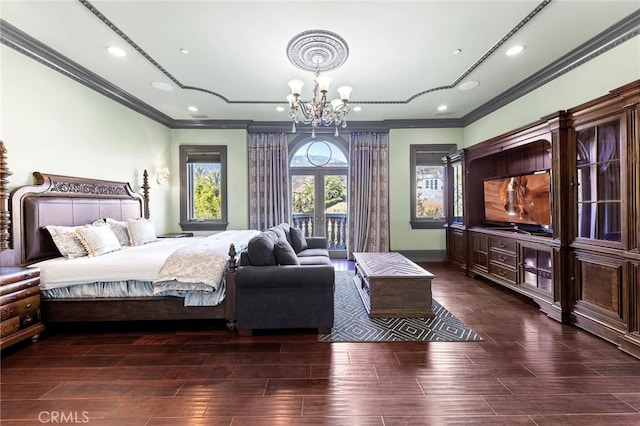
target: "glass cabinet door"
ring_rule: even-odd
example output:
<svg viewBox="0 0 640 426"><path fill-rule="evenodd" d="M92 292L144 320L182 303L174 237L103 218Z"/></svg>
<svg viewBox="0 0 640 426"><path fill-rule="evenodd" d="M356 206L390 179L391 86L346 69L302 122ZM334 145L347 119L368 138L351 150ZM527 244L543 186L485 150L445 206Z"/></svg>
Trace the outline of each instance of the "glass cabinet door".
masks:
<svg viewBox="0 0 640 426"><path fill-rule="evenodd" d="M621 242L621 226L622 216L621 193L621 169L620 165L621 139L620 121L616 120L577 130L577 177L578 181L577 202L577 237L582 238L617 242Z"/></svg>
<svg viewBox="0 0 640 426"><path fill-rule="evenodd" d="M453 198L452 196L453 211L452 222L457 223L463 223L463 187L462 170L462 166L461 162L457 162L452 164L452 176L453 180L452 184L453 188Z"/></svg>

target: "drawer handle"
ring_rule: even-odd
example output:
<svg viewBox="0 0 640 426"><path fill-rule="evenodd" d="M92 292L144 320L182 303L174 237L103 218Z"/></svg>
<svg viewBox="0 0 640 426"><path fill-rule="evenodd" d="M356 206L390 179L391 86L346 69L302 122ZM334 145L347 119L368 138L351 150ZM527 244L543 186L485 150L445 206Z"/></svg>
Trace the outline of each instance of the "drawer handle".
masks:
<svg viewBox="0 0 640 426"><path fill-rule="evenodd" d="M503 255L499 255L498 258L501 262L504 262L507 258L507 257Z"/></svg>
<svg viewBox="0 0 640 426"><path fill-rule="evenodd" d="M505 248L507 245L507 243L498 241L498 243L497 243L500 248Z"/></svg>
<svg viewBox="0 0 640 426"><path fill-rule="evenodd" d="M31 303L27 303L25 306L26 308L30 308L31 307Z"/></svg>
<svg viewBox="0 0 640 426"><path fill-rule="evenodd" d="M508 273L507 272L501 269L498 270L499 275L504 276Z"/></svg>

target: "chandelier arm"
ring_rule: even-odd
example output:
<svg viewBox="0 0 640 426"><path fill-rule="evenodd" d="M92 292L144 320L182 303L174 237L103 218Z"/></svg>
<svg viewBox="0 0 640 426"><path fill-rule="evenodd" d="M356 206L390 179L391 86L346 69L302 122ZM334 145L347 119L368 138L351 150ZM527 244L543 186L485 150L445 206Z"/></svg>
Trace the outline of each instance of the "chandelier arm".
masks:
<svg viewBox="0 0 640 426"><path fill-rule="evenodd" d="M338 126L346 127L346 116L350 111L347 100L343 100L335 105L327 101L327 94L326 90L319 90L319 84L317 80L319 76L319 69L315 74L314 84L311 101L307 102L303 102L298 94L290 101L291 108L289 114L290 119L295 123L301 122L305 124L311 124L312 130L321 125L326 126L335 126L337 131Z"/></svg>

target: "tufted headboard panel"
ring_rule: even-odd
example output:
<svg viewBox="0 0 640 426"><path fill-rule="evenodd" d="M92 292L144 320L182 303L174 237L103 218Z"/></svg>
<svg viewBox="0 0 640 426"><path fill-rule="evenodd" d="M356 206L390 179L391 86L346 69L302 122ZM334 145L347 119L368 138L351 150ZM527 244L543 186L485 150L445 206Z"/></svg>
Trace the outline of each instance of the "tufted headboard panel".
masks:
<svg viewBox="0 0 640 426"><path fill-rule="evenodd" d="M18 188L11 193L10 206L13 220L12 227L12 236L15 250L19 250L22 265L61 255L55 246L48 231L44 227L48 225L75 226L88 224L98 219L108 217L118 220L143 217L145 204L142 196L133 192L128 183L43 174L36 172L34 176L37 185Z"/></svg>

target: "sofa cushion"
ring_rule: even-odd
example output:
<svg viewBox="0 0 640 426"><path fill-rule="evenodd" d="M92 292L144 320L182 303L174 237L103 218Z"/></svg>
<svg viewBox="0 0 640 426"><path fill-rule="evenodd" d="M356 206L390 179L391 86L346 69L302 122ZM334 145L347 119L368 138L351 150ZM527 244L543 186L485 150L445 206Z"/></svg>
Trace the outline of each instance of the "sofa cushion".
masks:
<svg viewBox="0 0 640 426"><path fill-rule="evenodd" d="M279 238L274 245L274 251L275 257L279 265L300 265L299 261L294 250L287 240L283 238Z"/></svg>
<svg viewBox="0 0 640 426"><path fill-rule="evenodd" d="M301 229L292 227L290 229L290 234L291 244L296 253L299 253L307 248L307 243L303 233Z"/></svg>
<svg viewBox="0 0 640 426"><path fill-rule="evenodd" d="M330 258L327 256L307 256L305 257L298 257L299 264L302 265L332 265Z"/></svg>
<svg viewBox="0 0 640 426"><path fill-rule="evenodd" d="M276 258L274 252L275 241L273 237L266 232L262 232L251 239L248 244L247 249L249 259L252 265L258 266L277 265Z"/></svg>
<svg viewBox="0 0 640 426"><path fill-rule="evenodd" d="M325 248L308 248L296 254L299 258L306 257L329 257L329 253L327 249Z"/></svg>

